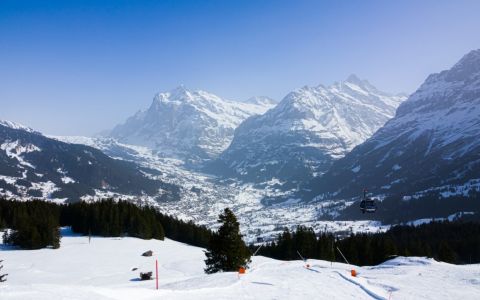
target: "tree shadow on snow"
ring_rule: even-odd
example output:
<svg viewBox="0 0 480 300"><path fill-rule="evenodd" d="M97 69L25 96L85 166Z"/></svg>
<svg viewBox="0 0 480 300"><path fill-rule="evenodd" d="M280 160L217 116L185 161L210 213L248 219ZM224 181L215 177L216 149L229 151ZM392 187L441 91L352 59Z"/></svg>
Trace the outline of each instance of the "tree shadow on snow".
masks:
<svg viewBox="0 0 480 300"><path fill-rule="evenodd" d="M136 282L143 281L139 278L133 278L129 280L132 282Z"/></svg>
<svg viewBox="0 0 480 300"><path fill-rule="evenodd" d="M252 281L251 283L255 284L264 285L274 286L274 284L264 282L260 282Z"/></svg>
<svg viewBox="0 0 480 300"><path fill-rule="evenodd" d="M307 270L318 273L322 273L320 271L312 269L313 268L304 268Z"/></svg>

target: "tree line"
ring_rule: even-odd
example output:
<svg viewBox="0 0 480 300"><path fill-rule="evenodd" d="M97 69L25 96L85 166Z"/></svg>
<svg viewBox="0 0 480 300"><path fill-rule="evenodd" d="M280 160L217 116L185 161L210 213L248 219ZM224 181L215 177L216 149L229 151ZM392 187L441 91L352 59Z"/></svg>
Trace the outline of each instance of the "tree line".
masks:
<svg viewBox="0 0 480 300"><path fill-rule="evenodd" d="M233 270L245 264L256 247L250 246L250 253L246 248L239 232L239 224L233 213L227 209L219 217L219 221L222 225L217 233L204 227L163 214L148 206L141 207L126 201L115 201L111 199L91 203L81 202L66 204L57 204L38 200L30 201L19 201L0 199L0 228L10 228L4 235L4 242L27 249L37 249L47 247L60 248L60 237L59 226L71 226L72 231L86 235L113 236L129 236L147 239L153 238L162 240L166 237L192 245L207 248L207 272L211 273L221 270ZM352 234L348 237L342 238L326 232L316 234L312 228L300 226L293 233L287 229L274 240L260 248L259 255L285 260L295 260L301 257L333 261L343 261L337 251L337 247L344 253L350 263L358 265L376 265L395 256L427 256L442 261L459 264L480 262L480 222L452 222L444 221L412 226L404 225L394 226L385 232Z"/></svg>
<svg viewBox="0 0 480 300"><path fill-rule="evenodd" d="M285 260L294 260L299 259L299 253L306 258L343 262L343 259L337 250L337 246L351 263L357 265L375 265L397 256L424 256L433 258L437 260L457 264L480 263L480 222L455 222L443 221L441 222L433 222L416 226L403 225L395 226L385 232L352 234L345 238L340 239L331 233L323 233L316 235L312 229L300 225L295 232L291 232L287 229L274 240L260 248L258 254L273 258ZM251 249L255 248L252 244Z"/></svg>
<svg viewBox="0 0 480 300"><path fill-rule="evenodd" d="M37 249L47 247L60 248L60 237L59 226L71 226L73 232L85 235L112 236L128 236L146 239L157 239L162 240L166 237L189 244L201 247L207 247L212 232L204 226L199 226L191 222L185 222L174 217L163 214L148 206L141 207L126 201L116 201L110 199L89 203L81 202L66 204L57 204L38 200L28 201L20 201L0 199L0 228L8 228L12 230L5 232L4 243L18 246L25 249Z"/></svg>
<svg viewBox="0 0 480 300"><path fill-rule="evenodd" d="M4 232L3 241L6 244L16 245L25 249L37 249L47 247L60 248L60 233L59 229L60 211L58 205L43 201L29 201L25 202L19 201L9 201L2 199L0 202L0 228L8 228L12 230Z"/></svg>
<svg viewBox="0 0 480 300"><path fill-rule="evenodd" d="M39 200L23 201L0 199L0 229L8 228L4 235L4 243L27 249L38 249L47 247L60 248L60 226L70 226L73 232L88 235L107 236L111 237L128 236L146 239L156 239L163 240L165 236L174 240L196 246L206 248L206 265L205 272L212 273L223 271L237 271L239 267L246 267L251 255L240 234L238 221L232 211L227 208L219 217L218 222L222 224L217 232L213 232L204 226L199 226L190 221L186 222L161 213L149 206L140 207L130 202L110 199L90 203L80 202L65 204L58 204ZM0 282L7 275L1 275Z"/></svg>

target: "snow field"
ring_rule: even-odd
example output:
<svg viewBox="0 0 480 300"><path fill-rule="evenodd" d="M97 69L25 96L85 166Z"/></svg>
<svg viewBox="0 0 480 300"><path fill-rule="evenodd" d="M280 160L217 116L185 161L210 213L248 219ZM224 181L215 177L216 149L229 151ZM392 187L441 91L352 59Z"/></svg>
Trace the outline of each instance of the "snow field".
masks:
<svg viewBox="0 0 480 300"><path fill-rule="evenodd" d="M202 249L173 241L144 240L133 238L107 238L93 237L90 244L87 237L73 235L64 229L60 249L16 250L3 247L0 253L5 272L9 273L8 281L0 286L0 299L10 300L15 299L76 299L80 300L101 299L477 299L480 294L480 265L456 266L424 258L413 257L407 258L399 257L378 266L368 267L353 266L359 275L355 278L350 276L351 266L319 260L307 260L311 268L306 269L304 261L281 261L258 256L253 258L251 265L246 274L239 276L235 271L208 275L203 272L205 256ZM155 271L155 259L159 260L159 291L155 290L155 281L141 281L137 279L140 271ZM145 250L154 250L154 257L141 257Z"/></svg>

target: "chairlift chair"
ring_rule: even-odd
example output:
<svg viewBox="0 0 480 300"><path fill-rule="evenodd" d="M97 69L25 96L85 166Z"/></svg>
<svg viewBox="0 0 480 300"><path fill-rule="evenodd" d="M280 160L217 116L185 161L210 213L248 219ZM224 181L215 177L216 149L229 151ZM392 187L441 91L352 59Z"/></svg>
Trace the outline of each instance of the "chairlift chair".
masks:
<svg viewBox="0 0 480 300"><path fill-rule="evenodd" d="M361 210L363 214L367 212L368 213L375 213L377 209L377 205L375 199L367 197L367 191L368 190L364 189L364 193L362 201L360 203L360 210Z"/></svg>

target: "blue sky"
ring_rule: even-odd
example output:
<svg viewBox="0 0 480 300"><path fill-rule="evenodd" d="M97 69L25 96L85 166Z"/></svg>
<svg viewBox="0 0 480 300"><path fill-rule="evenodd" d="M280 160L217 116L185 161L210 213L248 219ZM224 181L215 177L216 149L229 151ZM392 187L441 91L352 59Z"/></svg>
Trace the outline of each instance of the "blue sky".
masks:
<svg viewBox="0 0 480 300"><path fill-rule="evenodd" d="M225 98L243 100L255 95L265 95L280 100L291 90L306 85L328 84L344 79L352 72L383 90L393 92L413 92L423 81L428 74L448 68L470 50L480 48L479 19L480 1L246 1L42 1L0 0L0 118L19 122L49 134L76 135L89 135L112 127L140 109L148 107L154 94L184 84L189 88L209 91Z"/></svg>

